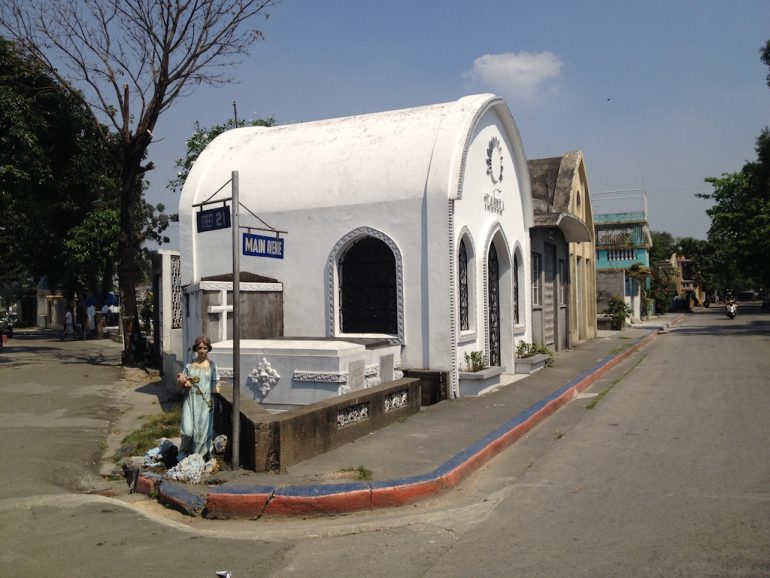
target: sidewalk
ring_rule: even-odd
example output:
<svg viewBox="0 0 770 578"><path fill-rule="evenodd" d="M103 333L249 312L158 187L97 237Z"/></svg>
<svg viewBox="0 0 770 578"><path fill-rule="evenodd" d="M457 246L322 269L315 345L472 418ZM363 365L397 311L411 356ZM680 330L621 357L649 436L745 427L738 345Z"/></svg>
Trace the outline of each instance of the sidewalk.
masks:
<svg viewBox="0 0 770 578"><path fill-rule="evenodd" d="M407 504L453 487L597 380L633 352L645 345L670 326L684 320L684 315L669 314L619 331L600 331L598 338L574 349L557 353L553 368L546 368L524 378L508 376L510 383L478 397L466 397L426 407L418 414L331 451L294 465L285 474L277 475L242 470L218 473L216 486L192 485L161 480L157 474L141 473L136 480L136 492L157 497L160 502L193 516L202 515L212 518L255 518L266 516L333 514ZM345 481L345 473L360 466L372 472L373 481Z"/></svg>

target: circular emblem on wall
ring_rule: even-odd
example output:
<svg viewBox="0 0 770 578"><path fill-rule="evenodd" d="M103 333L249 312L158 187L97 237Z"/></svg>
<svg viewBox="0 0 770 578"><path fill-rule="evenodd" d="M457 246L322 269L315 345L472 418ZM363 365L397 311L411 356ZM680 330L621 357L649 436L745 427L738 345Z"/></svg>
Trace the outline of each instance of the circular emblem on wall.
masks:
<svg viewBox="0 0 770 578"><path fill-rule="evenodd" d="M500 183L503 179L503 157L499 139L495 136L490 139L487 151L487 157L486 161L487 167L487 173L495 184Z"/></svg>

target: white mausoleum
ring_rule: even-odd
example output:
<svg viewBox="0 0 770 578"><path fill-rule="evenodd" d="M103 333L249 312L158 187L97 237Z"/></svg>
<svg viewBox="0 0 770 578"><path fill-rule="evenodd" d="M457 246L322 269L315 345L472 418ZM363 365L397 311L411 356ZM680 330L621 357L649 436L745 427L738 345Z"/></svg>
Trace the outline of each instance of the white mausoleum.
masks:
<svg viewBox="0 0 770 578"><path fill-rule="evenodd" d="M533 219L527 164L517 126L505 103L495 95L481 94L442 104L350 117L272 127L245 127L229 131L214 139L198 158L184 186L180 202L181 280L189 299L195 299L210 278L232 274L232 229L196 232L196 205L209 198L238 171L240 203L274 228L285 231L283 258L240 255L240 269L277 282L263 284L282 291L284 336L348 339L379 336L401 349L395 367L448 370L453 396L458 394L458 373L465 368L465 352L483 351L492 364L513 373L515 341L531 340L529 232ZM202 329L201 319L186 313L185 348ZM264 226L244 209L239 212L241 225ZM225 186L213 199L230 197L230 186ZM227 349L226 335L223 342L213 353Z"/></svg>

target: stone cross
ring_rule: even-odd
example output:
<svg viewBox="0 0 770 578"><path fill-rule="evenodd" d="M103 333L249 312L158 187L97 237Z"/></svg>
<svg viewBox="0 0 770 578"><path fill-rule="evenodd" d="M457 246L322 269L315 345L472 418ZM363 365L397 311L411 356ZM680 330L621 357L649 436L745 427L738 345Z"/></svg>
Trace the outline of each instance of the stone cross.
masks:
<svg viewBox="0 0 770 578"><path fill-rule="evenodd" d="M219 315L219 329L220 341L227 341L227 314L233 312L233 306L227 304L227 290L223 289L220 292L219 305L210 305L207 310L210 313L214 313Z"/></svg>

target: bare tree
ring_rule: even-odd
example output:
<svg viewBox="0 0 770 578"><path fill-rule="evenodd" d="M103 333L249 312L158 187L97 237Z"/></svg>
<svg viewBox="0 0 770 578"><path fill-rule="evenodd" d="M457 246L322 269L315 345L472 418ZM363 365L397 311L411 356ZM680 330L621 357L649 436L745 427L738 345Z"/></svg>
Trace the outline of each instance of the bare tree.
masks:
<svg viewBox="0 0 770 578"><path fill-rule="evenodd" d="M263 34L250 25L257 16L269 17L267 9L276 4L276 0L0 0L0 27L86 105L97 122L107 125L101 136L108 142L113 131L119 135L121 152L120 231L118 244L119 278L126 336L138 331L136 289L138 279L137 258L142 239L136 231L137 210L142 199L141 178L154 164L145 160L158 118L179 97L186 95L198 84L221 85L232 81L227 68L240 60ZM124 363L134 362L134 339L127 339Z"/></svg>

